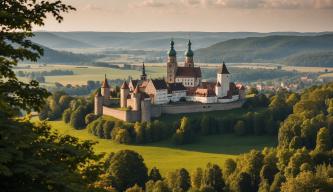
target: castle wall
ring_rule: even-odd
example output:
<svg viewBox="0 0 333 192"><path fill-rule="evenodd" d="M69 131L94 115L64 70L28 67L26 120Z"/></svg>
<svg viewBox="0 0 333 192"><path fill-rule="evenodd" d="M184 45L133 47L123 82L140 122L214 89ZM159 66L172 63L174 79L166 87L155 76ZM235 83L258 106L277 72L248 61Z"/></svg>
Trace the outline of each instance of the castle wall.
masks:
<svg viewBox="0 0 333 192"><path fill-rule="evenodd" d="M161 105L151 105L151 117L153 118L157 118L161 116L162 114L162 109Z"/></svg>
<svg viewBox="0 0 333 192"><path fill-rule="evenodd" d="M131 122L141 121L141 112L135 111L130 111L120 110L103 106L103 115L106 115L111 116L124 121Z"/></svg>
<svg viewBox="0 0 333 192"><path fill-rule="evenodd" d="M223 103L205 104L197 103L191 104L186 103L188 104L179 105L181 104L169 105L162 105L161 108L161 112L167 114L173 114L188 113L205 112L214 111L229 110L234 109L241 108L244 102L242 101L236 101L238 102L227 103Z"/></svg>

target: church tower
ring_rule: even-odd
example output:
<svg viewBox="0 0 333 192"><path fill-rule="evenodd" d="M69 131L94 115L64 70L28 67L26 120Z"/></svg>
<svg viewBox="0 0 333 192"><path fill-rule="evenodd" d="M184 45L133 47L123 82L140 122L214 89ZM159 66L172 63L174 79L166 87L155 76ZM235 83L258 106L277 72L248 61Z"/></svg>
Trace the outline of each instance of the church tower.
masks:
<svg viewBox="0 0 333 192"><path fill-rule="evenodd" d="M109 100L110 96L110 88L108 84L108 81L106 77L106 73L105 76L105 78L102 84L101 89L101 94L104 98L104 102L105 101Z"/></svg>
<svg viewBox="0 0 333 192"><path fill-rule="evenodd" d="M188 48L185 53L185 67L194 67L194 63L193 58L194 54L191 48L192 43L191 42L189 39L188 44Z"/></svg>
<svg viewBox="0 0 333 192"><path fill-rule="evenodd" d="M169 51L168 52L167 72L167 76L166 79L167 83L174 83L175 81L176 72L177 68L177 63L176 52L174 48L174 42L172 39L170 43L171 46Z"/></svg>
<svg viewBox="0 0 333 192"><path fill-rule="evenodd" d="M143 61L142 68L142 73L140 77L141 80L147 80L147 76L145 70L145 65Z"/></svg>
<svg viewBox="0 0 333 192"><path fill-rule="evenodd" d="M217 84L218 82L221 86L221 95L218 96L221 97L227 96L230 86L230 74L225 64L225 62L223 62L222 67L218 69L217 78Z"/></svg>

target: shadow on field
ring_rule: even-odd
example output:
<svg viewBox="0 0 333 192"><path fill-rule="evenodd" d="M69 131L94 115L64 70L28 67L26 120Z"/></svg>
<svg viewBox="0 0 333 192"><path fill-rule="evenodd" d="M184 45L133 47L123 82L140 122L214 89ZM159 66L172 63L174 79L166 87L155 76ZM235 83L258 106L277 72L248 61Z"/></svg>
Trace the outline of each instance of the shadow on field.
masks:
<svg viewBox="0 0 333 192"><path fill-rule="evenodd" d="M169 148L189 151L193 151L207 153L227 154L232 155L236 155L247 152L253 149L261 150L265 147L275 147L277 144L277 136L239 136L228 134L229 135L224 135L204 136L196 138L195 142L191 144L181 145L174 145L171 140L150 144L145 145L143 146L158 147Z"/></svg>

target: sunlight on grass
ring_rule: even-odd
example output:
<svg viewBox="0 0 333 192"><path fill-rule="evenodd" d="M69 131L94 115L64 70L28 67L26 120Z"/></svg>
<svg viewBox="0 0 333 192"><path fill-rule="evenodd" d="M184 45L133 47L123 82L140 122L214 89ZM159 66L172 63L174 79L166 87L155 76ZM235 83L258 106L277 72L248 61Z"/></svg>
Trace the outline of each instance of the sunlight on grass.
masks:
<svg viewBox="0 0 333 192"><path fill-rule="evenodd" d="M48 123L57 131L61 134L66 134L77 137L81 140L88 140L99 141L95 146L95 151L99 153L103 152L107 153L114 152L125 149L128 149L136 151L142 155L148 167L151 168L155 166L159 168L163 174L171 170L183 167L191 171L198 167L204 167L209 161L220 165L228 158L235 158L238 154L246 152L252 149L261 149L267 146L276 146L276 138L267 136L252 136L240 137L232 135L221 135L202 137L200 138L193 144L181 146L176 146L172 145L170 140L140 146L136 145L128 145L118 144L110 140L100 139L88 133L86 129L80 130L76 130L61 121L52 121Z"/></svg>

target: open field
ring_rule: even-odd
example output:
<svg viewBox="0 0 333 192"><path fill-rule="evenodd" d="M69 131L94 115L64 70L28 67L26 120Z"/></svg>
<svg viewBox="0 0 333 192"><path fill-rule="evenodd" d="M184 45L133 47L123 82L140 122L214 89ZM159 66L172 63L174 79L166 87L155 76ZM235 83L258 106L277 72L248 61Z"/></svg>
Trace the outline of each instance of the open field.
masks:
<svg viewBox="0 0 333 192"><path fill-rule="evenodd" d="M227 158L234 158L238 155L253 149L261 149L267 146L271 147L276 145L276 138L268 136L248 136L240 137L232 135L220 135L203 137L199 138L196 143L179 147L173 146L169 140L146 145L139 146L118 144L110 140L100 139L88 133L86 129L82 130L75 130L68 125L61 121L53 121L48 123L52 126L52 128L62 134L66 134L77 137L82 140L89 140L98 141L95 147L96 152L107 152L105 153L115 152L119 150L126 149L134 150L138 152L143 156L148 167L150 168L154 166L158 167L161 171L164 174L171 170L183 167L191 171L198 167L203 167L209 162L213 162L222 165Z"/></svg>
<svg viewBox="0 0 333 192"><path fill-rule="evenodd" d="M314 73L319 72L323 72L327 69L329 71L333 71L333 67L309 67L293 66L289 66L280 65L281 66L282 66L282 70L290 71L305 72L312 72ZM279 64L268 64L260 63L256 64L253 63L249 64L235 64L231 66L234 67L243 68L256 69L260 68L263 69L276 69L278 65Z"/></svg>
<svg viewBox="0 0 333 192"><path fill-rule="evenodd" d="M141 71L131 70L118 69L102 67L83 66L71 65L49 65L45 66L31 65L31 69L15 69L15 71L33 72L34 71L49 71L57 69L58 70L72 70L74 73L74 75L60 76L45 76L46 82L46 86L53 83L58 82L65 85L67 84L78 85L82 85L86 84L88 80L101 81L104 79L104 74L107 74L107 79L124 79L131 75L133 78L137 78L141 75ZM164 76L164 67L147 67L146 70L149 77L155 78ZM20 78L23 80L25 78Z"/></svg>

